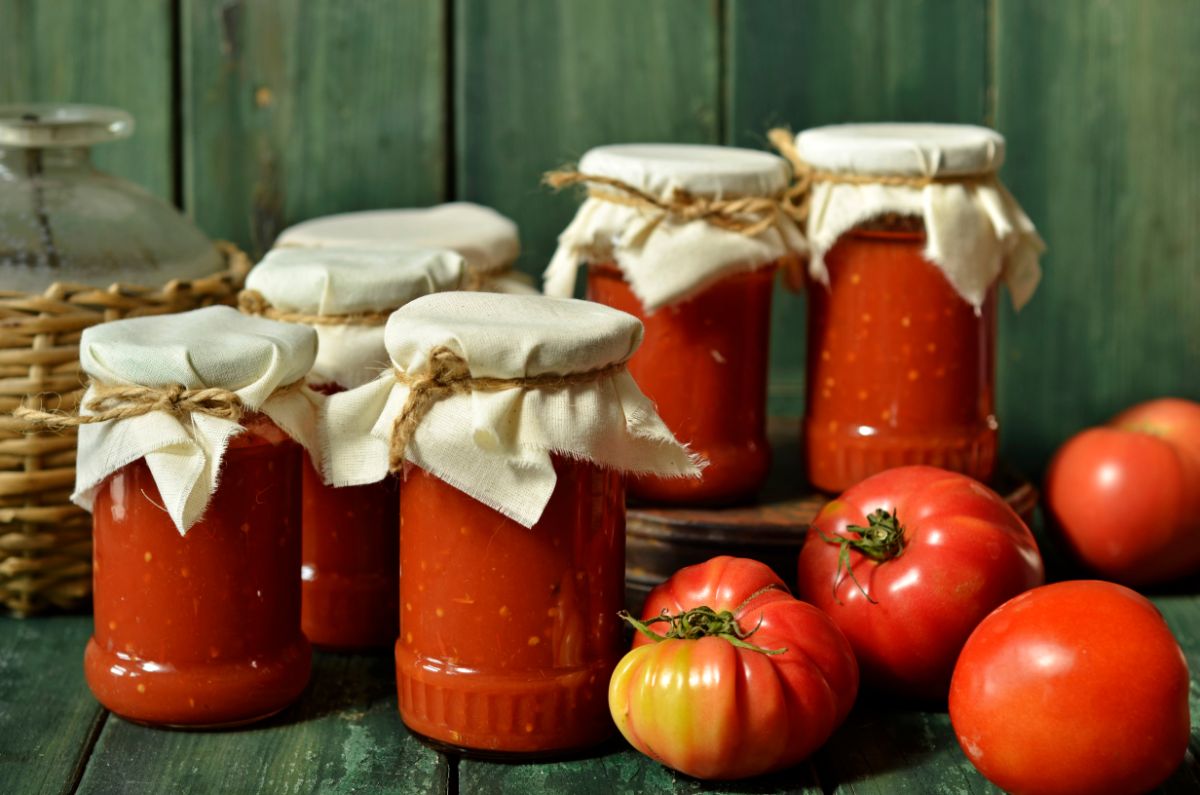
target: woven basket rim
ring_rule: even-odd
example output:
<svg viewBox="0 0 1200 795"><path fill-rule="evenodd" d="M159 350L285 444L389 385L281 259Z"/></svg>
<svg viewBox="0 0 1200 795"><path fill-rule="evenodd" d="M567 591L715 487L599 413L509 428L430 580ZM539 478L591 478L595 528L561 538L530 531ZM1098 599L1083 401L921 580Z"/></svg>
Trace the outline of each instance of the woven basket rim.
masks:
<svg viewBox="0 0 1200 795"><path fill-rule="evenodd" d="M175 279L155 287L117 281L105 287L57 281L39 294L0 290L0 605L22 616L50 608L70 609L80 607L90 598L92 572L90 516L68 500L74 484L75 431L45 433L33 430L32 424L13 417L10 410L21 404L37 408L74 409L84 390L78 354L79 336L90 326L127 317L176 312L213 304L233 303L250 269L250 259L233 243L215 241L226 265L225 269L194 280Z"/></svg>

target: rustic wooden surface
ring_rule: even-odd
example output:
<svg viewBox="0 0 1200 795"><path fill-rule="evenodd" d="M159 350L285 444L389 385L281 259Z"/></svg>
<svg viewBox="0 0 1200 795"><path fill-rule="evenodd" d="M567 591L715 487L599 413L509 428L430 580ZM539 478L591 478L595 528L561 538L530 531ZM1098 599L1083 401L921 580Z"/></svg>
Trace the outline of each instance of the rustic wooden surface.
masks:
<svg viewBox="0 0 1200 795"><path fill-rule="evenodd" d="M889 119L990 123L1009 137L1009 157L1003 175L1050 244L1041 291L1019 316L1003 307L998 378L1002 453L1036 478L1052 450L1073 430L1103 419L1130 402L1166 392L1200 399L1200 146L1200 11L1192 0L1098 2L1023 0L693 0L574 2L547 0L127 0L0 0L0 102L32 97L118 103L138 116L138 137L97 151L101 163L163 195L175 195L207 231L259 252L286 225L326 212L466 198L493 204L520 221L525 247L521 268L539 273L576 202L538 187L538 176L598 143L641 139L764 145L766 128ZM796 416L803 409L804 298L779 291L773 308L771 412Z"/></svg>
<svg viewBox="0 0 1200 795"><path fill-rule="evenodd" d="M1171 393L1200 400L1200 173L1200 46L1200 8L1187 0L1097 3L1085 0L999 0L995 20L995 124L1008 137L1009 157L1003 175L1049 243L1043 283L1033 301L1016 317L1005 305L999 367L1001 383L999 410L1006 447L1020 464L1039 469L1054 443L1082 427L1107 419L1131 402Z"/></svg>
<svg viewBox="0 0 1200 795"><path fill-rule="evenodd" d="M163 731L133 725L102 711L87 692L80 668L82 649L92 626L89 618L69 616L23 620L0 617L0 792L10 795L33 793L186 793L190 795L231 792L312 793L475 793L491 795L564 792L627 795L714 793L862 793L872 795L999 792L978 774L958 748L946 713L936 708L861 702L842 728L808 763L766 777L726 784L700 782L660 767L616 739L586 758L543 764L505 764L444 757L424 747L406 732L396 712L393 666L387 655L317 655L312 684L297 704L262 726L227 732ZM1181 591L1152 596L1184 648L1192 671L1200 671L1200 599L1200 581ZM1187 759L1159 793L1200 793L1200 690L1194 673L1191 692L1192 742Z"/></svg>
<svg viewBox="0 0 1200 795"><path fill-rule="evenodd" d="M0 0L0 103L49 102L75 102L118 106L135 115L135 137L96 148L95 163L138 183L165 200L177 199L175 132L173 118L176 101L173 90L172 0L123 0L47 2L40 0Z"/></svg>
<svg viewBox="0 0 1200 795"><path fill-rule="evenodd" d="M553 253L555 238L573 215L579 197L571 190L557 197L539 184L543 173L578 159L586 150L598 144L637 141L716 143L719 139L720 22L716 0L607 0L603 2L560 2L556 0L461 0L455 3L455 38L454 104L456 197L493 205L519 222L523 239L522 268L539 276Z"/></svg>
<svg viewBox="0 0 1200 795"><path fill-rule="evenodd" d="M385 0L269 0L182 0L180 51L182 78L184 204L209 234L237 242L253 253L261 253L287 225L313 216L372 207L420 205L438 202L443 197L447 146L444 29L445 5L438 0L409 0L399 4Z"/></svg>

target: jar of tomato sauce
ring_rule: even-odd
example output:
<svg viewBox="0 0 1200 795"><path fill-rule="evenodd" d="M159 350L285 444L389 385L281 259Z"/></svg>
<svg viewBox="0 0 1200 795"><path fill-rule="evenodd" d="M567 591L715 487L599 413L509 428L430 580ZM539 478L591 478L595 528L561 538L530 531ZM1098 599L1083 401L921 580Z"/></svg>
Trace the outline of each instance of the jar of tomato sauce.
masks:
<svg viewBox="0 0 1200 795"><path fill-rule="evenodd" d="M282 710L302 692L310 675L310 647L300 627L300 530L299 497L303 444L314 445L315 403L300 387L317 350L313 331L243 316L225 306L181 314L117 321L85 330L81 344L81 363L92 381L82 403L75 501L94 513L94 633L86 649L84 665L88 685L102 705L131 721L170 726L222 726L252 722Z"/></svg>
<svg viewBox="0 0 1200 795"><path fill-rule="evenodd" d="M384 325L392 310L423 294L460 287L466 269L462 258L453 252L435 249L326 247L321 249L279 248L272 250L249 274L241 302L243 311L282 321L313 326L320 342L317 358L307 380L313 389L327 396L366 383L387 367L388 358L383 339ZM303 594L302 626L311 643L327 648L344 649L390 646L396 639L398 620L398 480L392 477L368 484L339 488L326 483L324 475L310 458L303 468L302 506L303 556L301 571Z"/></svg>
<svg viewBox="0 0 1200 795"><path fill-rule="evenodd" d="M522 294L536 293L527 276L514 268L520 249L518 230L514 222L492 208L468 202L453 202L429 207L381 209L344 213L310 219L284 230L276 241L276 247L350 247L388 250L400 246L451 250L462 256L466 263L463 289Z"/></svg>
<svg viewBox="0 0 1200 795"><path fill-rule="evenodd" d="M684 480L642 476L631 479L630 494L646 500L673 503L727 503L750 497L763 485L771 459L764 426L772 287L777 266L805 247L782 193L790 179L786 161L767 153L726 147L683 145L616 145L594 148L582 158L577 172L559 172L548 177L552 184L587 183L589 196L563 235L545 278L549 294L568 295L573 291L579 262L587 262L587 298L637 316L645 324L645 341L628 367L675 435L710 462L699 480Z"/></svg>
<svg viewBox="0 0 1200 795"><path fill-rule="evenodd" d="M632 316L589 302L544 297L450 292L421 298L395 312L385 332L394 370L375 383L330 397L326 414L332 448L329 470L349 482L377 480L391 470L404 472L400 501L401 618L395 653L400 713L408 728L440 747L489 755L544 755L592 746L613 733L606 698L609 677L624 648L618 616L624 593L624 474L631 472L681 477L699 474L692 456L672 436L624 367L641 340L641 324Z"/></svg>
<svg viewBox="0 0 1200 795"><path fill-rule="evenodd" d="M1030 298L1040 274L1037 259L1044 246L1028 218L996 178L1004 153L1004 138L990 129L961 125L839 125L805 131L795 138L797 172L812 183L806 232L811 246L804 446L809 480L819 488L836 493L883 469L912 464L934 465L987 481L994 472L998 445L995 400L996 295L999 282L1006 281L1017 307Z"/></svg>

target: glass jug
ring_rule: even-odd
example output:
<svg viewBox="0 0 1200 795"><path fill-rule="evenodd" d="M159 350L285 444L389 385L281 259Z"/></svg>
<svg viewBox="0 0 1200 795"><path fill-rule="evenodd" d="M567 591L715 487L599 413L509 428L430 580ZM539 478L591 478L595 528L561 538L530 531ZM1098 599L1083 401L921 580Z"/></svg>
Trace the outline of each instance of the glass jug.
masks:
<svg viewBox="0 0 1200 795"><path fill-rule="evenodd" d="M89 146L130 137L134 126L132 117L122 110L84 105L0 105L0 291L40 293L56 281L101 286L116 282L144 286L160 286L173 279L194 279L224 270L223 258L211 241L175 208L136 185L98 170L91 164Z"/></svg>

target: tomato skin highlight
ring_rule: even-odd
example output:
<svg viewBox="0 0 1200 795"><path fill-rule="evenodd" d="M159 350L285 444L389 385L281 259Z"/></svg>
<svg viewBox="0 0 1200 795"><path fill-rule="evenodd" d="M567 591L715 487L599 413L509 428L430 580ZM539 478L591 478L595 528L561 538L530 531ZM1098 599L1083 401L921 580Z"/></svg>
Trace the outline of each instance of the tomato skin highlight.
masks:
<svg viewBox="0 0 1200 795"><path fill-rule="evenodd" d="M1161 399L1136 406L1115 417L1107 426L1085 430L1065 442L1052 459L1046 475L1046 501L1052 521L1076 558L1090 570L1107 579L1134 586L1166 582L1200 570L1200 404L1176 399Z"/></svg>
<svg viewBox="0 0 1200 795"><path fill-rule="evenodd" d="M746 559L721 557L684 569L651 592L643 611L643 621L657 617L665 608L672 616L704 604L716 611L732 611L747 642L766 650L787 650L777 654L737 647L720 636L655 641L639 633L632 649L619 663L609 685L609 706L619 730L634 747L663 764L697 778L719 780L745 778L788 767L803 760L824 743L849 712L857 693L858 671L850 646L835 625L821 611L792 597L777 576L765 564Z"/></svg>
<svg viewBox="0 0 1200 795"><path fill-rule="evenodd" d="M1168 778L1183 761L1190 737L1188 664L1166 623L1151 602L1126 587L1101 581L1069 581L1036 588L1009 601L985 619L967 641L955 669L949 697L949 714L959 742L971 762L994 784L1017 795L1132 795L1150 790Z"/></svg>
<svg viewBox="0 0 1200 795"><path fill-rule="evenodd" d="M1015 595L1044 582L1044 570L1036 542L1020 517L994 492L969 477L933 467L915 466L892 469L868 478L829 503L813 522L798 562L798 595L829 614L848 638L860 665L863 684L904 697L939 701L945 699L957 654L973 629L990 611ZM852 548L848 550L848 568L839 570L840 544L825 540L860 537L851 527L867 527L869 515L878 510L894 511L904 535L904 548L896 557L878 562Z"/></svg>

